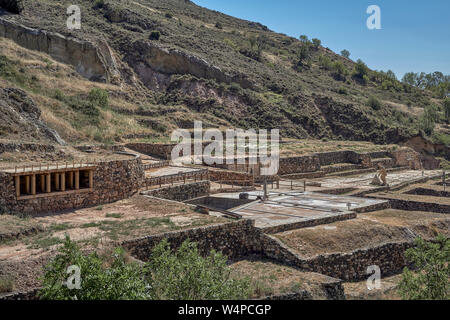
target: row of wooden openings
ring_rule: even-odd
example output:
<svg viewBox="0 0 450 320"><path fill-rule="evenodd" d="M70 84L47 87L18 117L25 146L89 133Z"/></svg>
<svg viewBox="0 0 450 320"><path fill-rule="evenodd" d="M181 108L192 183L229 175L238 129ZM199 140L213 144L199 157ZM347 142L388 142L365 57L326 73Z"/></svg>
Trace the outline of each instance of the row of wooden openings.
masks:
<svg viewBox="0 0 450 320"><path fill-rule="evenodd" d="M93 188L93 170L76 170L72 171L68 171L47 173L42 174L20 175L15 176L15 180L16 196L19 197L26 195L33 195L56 192L62 192L89 188Z"/></svg>

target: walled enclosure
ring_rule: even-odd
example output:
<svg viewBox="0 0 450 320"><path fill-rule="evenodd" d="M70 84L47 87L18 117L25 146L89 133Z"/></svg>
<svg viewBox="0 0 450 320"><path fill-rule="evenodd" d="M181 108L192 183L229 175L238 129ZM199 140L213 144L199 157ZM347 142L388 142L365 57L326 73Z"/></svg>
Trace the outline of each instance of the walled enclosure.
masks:
<svg viewBox="0 0 450 320"><path fill-rule="evenodd" d="M397 242L387 243L371 248L360 249L349 253L341 253L322 255L306 259L301 257L284 244L276 237L264 234L261 230L254 227L254 221L245 219L224 224L208 226L150 236L123 242L122 246L138 259L147 261L152 248L165 238L173 249L177 248L187 239L198 243L198 248L203 255L213 249L220 251L231 259L237 260L253 255L274 260L280 263L297 267L301 270L315 272L349 281L358 281L367 278L366 270L369 265L379 265L383 276L391 275L399 272L407 265L404 255L404 251L413 246L413 242Z"/></svg>
<svg viewBox="0 0 450 320"><path fill-rule="evenodd" d="M104 162L85 166L66 169L63 167L58 169L46 170L43 174L25 175L18 179L16 174L0 172L0 206L12 212L29 213L36 213L58 211L92 206L116 201L129 197L139 190L145 178L141 159L137 157L133 159ZM19 182L21 192L25 192L27 195L19 194L16 186Z"/></svg>

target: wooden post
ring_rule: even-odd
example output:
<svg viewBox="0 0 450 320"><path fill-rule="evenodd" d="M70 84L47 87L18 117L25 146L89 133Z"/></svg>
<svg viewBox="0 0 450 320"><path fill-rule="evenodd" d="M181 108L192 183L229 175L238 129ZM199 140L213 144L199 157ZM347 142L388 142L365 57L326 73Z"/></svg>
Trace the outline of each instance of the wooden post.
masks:
<svg viewBox="0 0 450 320"><path fill-rule="evenodd" d="M41 192L45 192L45 175L41 174L40 177L41 177L40 181L41 179L40 183L41 181Z"/></svg>
<svg viewBox="0 0 450 320"><path fill-rule="evenodd" d="M31 193L32 195L36 195L36 176L34 173L31 177Z"/></svg>
<svg viewBox="0 0 450 320"><path fill-rule="evenodd" d="M46 193L51 193L51 174L49 173L47 174L46 175Z"/></svg>
<svg viewBox="0 0 450 320"><path fill-rule="evenodd" d="M15 176L15 180L16 194L17 197L20 197L21 193L20 188L20 176Z"/></svg>
<svg viewBox="0 0 450 320"><path fill-rule="evenodd" d="M25 176L25 182L26 186L25 190L26 188L26 193L28 194L32 193L31 192L30 177L31 176Z"/></svg>
<svg viewBox="0 0 450 320"><path fill-rule="evenodd" d="M89 170L89 188L91 188L92 190L94 182L93 175L93 170Z"/></svg>
<svg viewBox="0 0 450 320"><path fill-rule="evenodd" d="M59 173L55 173L55 187L56 191L59 191L60 189L60 175Z"/></svg>
<svg viewBox="0 0 450 320"><path fill-rule="evenodd" d="M69 187L72 189L74 189L74 172L72 171L70 172L69 173Z"/></svg>
<svg viewBox="0 0 450 320"><path fill-rule="evenodd" d="M277 189L281 188L280 187L279 183L279 179L277 179L276 184L277 185Z"/></svg>
<svg viewBox="0 0 450 320"><path fill-rule="evenodd" d="M63 191L63 193L66 189L66 182L65 180L66 174L64 171L61 175L61 191Z"/></svg>
<svg viewBox="0 0 450 320"><path fill-rule="evenodd" d="M293 180L289 181L291 182L291 191L293 188Z"/></svg>
<svg viewBox="0 0 450 320"><path fill-rule="evenodd" d="M79 184L80 180L80 171L75 171L75 190L79 190L80 186Z"/></svg>
<svg viewBox="0 0 450 320"><path fill-rule="evenodd" d="M306 192L306 180L304 180L304 192Z"/></svg>

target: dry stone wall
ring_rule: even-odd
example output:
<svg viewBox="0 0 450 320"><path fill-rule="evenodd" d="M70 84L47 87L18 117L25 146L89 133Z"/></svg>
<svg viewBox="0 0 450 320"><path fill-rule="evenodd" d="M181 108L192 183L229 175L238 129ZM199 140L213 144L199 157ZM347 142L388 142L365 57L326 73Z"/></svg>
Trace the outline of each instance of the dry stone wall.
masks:
<svg viewBox="0 0 450 320"><path fill-rule="evenodd" d="M151 190L143 192L144 195L165 199L177 201L183 201L204 196L209 195L210 191L210 181L200 181L198 182L190 183L171 186Z"/></svg>

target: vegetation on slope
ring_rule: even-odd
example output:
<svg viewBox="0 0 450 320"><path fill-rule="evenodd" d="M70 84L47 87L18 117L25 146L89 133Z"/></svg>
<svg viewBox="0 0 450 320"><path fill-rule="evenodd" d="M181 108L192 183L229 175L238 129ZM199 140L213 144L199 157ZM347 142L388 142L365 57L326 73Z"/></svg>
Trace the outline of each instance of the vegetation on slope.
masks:
<svg viewBox="0 0 450 320"><path fill-rule="evenodd" d="M157 140L166 137L174 127L191 128L194 119L202 119L212 127L280 128L283 136L299 138L307 137L373 141L379 143L391 143L422 130L432 135L430 127L445 121L442 91L416 85L407 81L399 82L391 71L384 72L370 70L361 59L356 62L349 59L350 53L346 51L339 55L324 47L319 39L309 40L305 34L298 39L273 32L261 24L238 19L200 7L189 1L179 0L158 1L154 0L97 1L83 0L43 0L38 2L25 0L22 15L11 18L31 27L53 31L69 36L91 40L106 39L122 62L133 68L130 56L136 51L137 43L148 42L159 47L179 50L187 55L198 57L219 68L225 73L246 80L233 83L224 83L212 78L204 79L188 74L173 74L168 76L167 84L162 88L149 85L145 88L131 81L133 71L122 72L122 89L108 87L109 94L120 97L112 107L111 117L119 116L134 123L133 130L97 130L95 135L97 140L115 140L141 130ZM66 8L74 3L82 8L82 30L67 30L66 25ZM58 100L70 108L71 103L69 98ZM434 108L436 117L430 117L427 108ZM82 131L81 127L72 126L75 132ZM92 123L92 127L101 126L102 119L99 124ZM69 120L63 115L57 115L65 120ZM134 110L130 113L130 103Z"/></svg>

